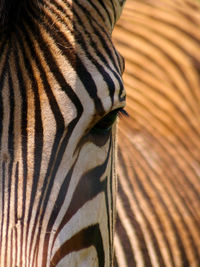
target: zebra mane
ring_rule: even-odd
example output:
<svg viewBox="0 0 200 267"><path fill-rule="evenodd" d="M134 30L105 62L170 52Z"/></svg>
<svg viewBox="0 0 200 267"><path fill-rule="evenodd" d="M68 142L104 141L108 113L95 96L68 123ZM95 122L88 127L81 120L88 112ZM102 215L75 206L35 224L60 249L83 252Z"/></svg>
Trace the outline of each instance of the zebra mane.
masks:
<svg viewBox="0 0 200 267"><path fill-rule="evenodd" d="M36 5L40 0L0 0L0 28L5 27L16 22L20 17L22 14L23 16L23 11L25 10L27 6L34 2L36 2Z"/></svg>

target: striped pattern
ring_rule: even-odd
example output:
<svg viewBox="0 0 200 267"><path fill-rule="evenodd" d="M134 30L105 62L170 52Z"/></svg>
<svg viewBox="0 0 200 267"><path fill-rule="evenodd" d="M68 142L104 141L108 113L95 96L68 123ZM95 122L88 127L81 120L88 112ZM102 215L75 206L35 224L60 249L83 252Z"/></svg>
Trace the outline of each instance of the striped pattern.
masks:
<svg viewBox="0 0 200 267"><path fill-rule="evenodd" d="M118 212L117 231L115 242L116 257L115 266L175 267L200 267L200 261L200 52L200 3L195 0L128 0L123 15L114 35L117 46L126 59L126 69L123 77L127 93L127 110L131 118L121 120L119 130L119 194L117 205Z"/></svg>
<svg viewBox="0 0 200 267"><path fill-rule="evenodd" d="M112 44L111 33L115 23L121 12L123 1L111 1L46 0L42 1L32 1L23 14L14 24L7 21L9 28L1 28L0 39L0 193L0 267L102 266L111 266L113 254L113 238L115 211L115 191L116 187L115 162L115 128L115 124L109 131L95 132L95 124L111 111L123 107L125 103L125 94L121 78L123 62Z"/></svg>

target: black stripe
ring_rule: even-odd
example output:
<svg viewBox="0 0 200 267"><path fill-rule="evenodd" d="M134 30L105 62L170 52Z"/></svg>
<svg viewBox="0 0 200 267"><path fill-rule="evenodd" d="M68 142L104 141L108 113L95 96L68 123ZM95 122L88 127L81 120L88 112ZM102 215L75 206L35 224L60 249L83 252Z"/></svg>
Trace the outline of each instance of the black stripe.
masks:
<svg viewBox="0 0 200 267"><path fill-rule="evenodd" d="M120 238L121 244L122 245L125 257L126 264L127 267L129 263L131 263L131 267L136 267L137 265L134 253L132 251L130 240L126 231L124 228L118 215L117 214L116 226L117 232ZM150 267L152 265L148 266ZM117 259L116 260L118 263Z"/></svg>
<svg viewBox="0 0 200 267"><path fill-rule="evenodd" d="M194 56L190 53L190 50L183 48L183 47L179 41L180 40L175 40L171 38L167 37L163 34L162 36L161 33L152 27L151 28L145 25L146 28L151 32L153 32L157 34L155 35L160 35L163 39L168 41L170 42L181 51L190 58L190 57ZM158 19L150 14L147 16L155 21L158 21L163 23L163 25L172 26L173 26L173 28L182 33L187 37L187 36L191 38L193 42L195 42L198 46L200 40L196 39L198 38L197 36L193 36L188 32L184 30L183 30L177 25L175 25L171 23L168 21L167 22L163 20L160 18ZM190 82L187 78L184 72L181 67L181 64L180 67L177 60L177 62L171 57L166 49L165 53L164 54L168 57L170 61L172 61L176 68L179 72L184 80L188 88L190 88ZM196 100L196 96L194 94L194 90L192 90L190 91L194 101ZM180 91L178 87L177 88L177 89L180 95L184 98L185 98L181 91ZM187 101L185 102L191 110L193 110L193 106L190 106L188 102ZM149 42L152 44L158 48L158 47L155 43ZM160 47L159 47L162 52L165 51ZM189 19L188 22L190 22Z"/></svg>
<svg viewBox="0 0 200 267"><path fill-rule="evenodd" d="M3 65L3 67L0 74L0 119L0 147L2 146L2 142L3 124L3 119L4 113L3 102L3 98L2 91L4 87L5 77L7 70L8 66L8 62L9 54L10 53L9 49L6 49L6 42L4 42L0 48L1 50L2 48L2 53L0 53L0 60L3 55L5 55L5 61Z"/></svg>
<svg viewBox="0 0 200 267"><path fill-rule="evenodd" d="M124 28L123 27L123 31L127 32L129 34L134 34L135 37L138 37L142 39L147 43L151 45L164 55L175 67L177 71L181 76L185 82L188 88L190 88L190 86L189 82L186 77L185 74L178 64L169 53L166 52L163 48L159 46L155 43L140 33L131 31ZM170 103L174 105L181 115L182 115L183 119L185 119L185 115L187 117L184 113L179 107L178 105L177 107L175 102L174 104L174 99L170 99L164 91L159 91L156 87L152 88L160 94L164 95L164 97L170 101ZM198 136L199 134L197 130L191 122L189 119L187 122L196 135ZM178 87L176 85L177 90L182 98L183 99L185 99L185 97ZM192 113L193 111L193 106L190 106L188 102L188 101L183 102L186 104L191 111ZM141 82L141 78L139 77L136 78L139 79ZM142 80L143 83L146 83L144 82L146 81ZM132 72L131 75L134 75ZM196 96L195 99L196 101Z"/></svg>
<svg viewBox="0 0 200 267"><path fill-rule="evenodd" d="M182 261L187 264L189 264L189 262L186 253L180 234L172 216L167 207L162 197L157 190L152 182L150 178L151 173L153 172L156 177L158 173L155 173L154 169L152 169L148 162L147 162L145 158L144 159L142 154L141 156L148 166L148 168L152 171L148 171L149 175L148 177L147 172L147 171L142 164L138 160L137 164L142 170L150 185L151 190L153 190L156 194L159 200L159 202L166 211L165 213L168 217L174 233L174 237L175 237L177 242L178 248L180 252ZM184 220L182 222L184 226L190 240L193 251L196 257L198 257L198 250L195 245L193 238ZM173 202L173 198L169 193L167 189L163 183L162 184L162 185L165 189L176 210L178 215L183 219L174 201ZM157 218L158 218L156 211L156 209L154 212L154 209L151 203L151 200L145 192L145 190L142 190L143 194L148 200L149 205L152 206L151 210L153 211ZM164 234L164 231L161 222L157 220L162 231ZM139 187L143 189L143 186ZM159 179L159 176L156 178ZM165 240L167 240L166 237Z"/></svg>
<svg viewBox="0 0 200 267"><path fill-rule="evenodd" d="M163 138L159 139L154 133L154 132L158 132L158 128L153 127L153 123L151 120L151 124L149 124L149 120L145 118L144 114L139 112L138 110L134 109L134 111L135 115L140 117L143 120L145 120L145 131L147 131L149 135L150 136L154 138L156 144L157 142L161 148L162 147L163 152L163 156L167 151L170 156L171 156L172 160L173 161L169 164L172 164L173 167L175 162L176 163L176 167L181 174L181 178L182 176L187 184L187 185L197 198L198 200L199 198L199 194L197 190L197 187L194 187L193 183L191 182L189 177L185 174L184 169L180 165L177 159L172 152L171 154L169 150L169 149L174 150L174 144L167 141L163 140ZM179 156L186 166L186 168L190 170L195 176L196 178L196 173L192 167L191 168L190 164L180 152ZM143 108L144 112L145 111L149 108L140 102L138 100L134 99L133 101ZM168 125L161 121L157 117L157 115L154 115L157 120L161 123L165 125L166 128L168 128ZM173 136L177 137L179 144L181 144L181 140L174 134ZM193 219L196 221L196 225L200 224L196 220L194 216L192 214ZM149 126L153 128L149 130L148 131ZM187 146L184 151L188 151ZM169 132L170 130L175 131L169 128ZM180 183L178 186L180 187ZM179 196L181 197L180 193ZM132 98L131 95L130 98ZM191 213L189 210L189 207L188 210Z"/></svg>
<svg viewBox="0 0 200 267"><path fill-rule="evenodd" d="M68 131L59 149L58 155L54 165L50 181L49 182L49 186L45 186L48 184L49 177L46 175L42 193L35 220L34 228L32 233L32 237L33 237L36 225L40 211L40 207L43 200L43 211L41 215L41 218L43 218L44 214L48 201L52 187L54 178L59 165L62 159L62 156L64 152L69 140L69 136L70 136L82 113L82 106L79 100L66 82L64 78L56 66L55 62L51 62L53 61L53 57L50 52L44 41L40 39L39 41L40 47L41 49L41 47L49 54L47 55L51 55L51 58L47 57L46 58L47 63L50 68L54 74L57 81L61 84L61 88L65 91L71 100L77 107L77 114L78 112L77 118L74 119L68 126ZM52 165L49 164L48 173L47 173L49 176L50 170L52 170ZM52 155L52 158L55 157L55 151ZM55 66L56 68L54 72L54 70Z"/></svg>
<svg viewBox="0 0 200 267"><path fill-rule="evenodd" d="M106 170L107 167L110 154L111 147L111 143L110 141L109 148L109 149L107 153L107 156L103 164L95 167L87 172L81 176L72 197L71 202L66 213L63 218L60 224L54 237L54 243L56 239L56 238L61 230L64 226L81 207L87 202L91 200L96 197L99 193L104 192L106 196L107 188L107 180L105 177L101 182L101 179Z"/></svg>
<svg viewBox="0 0 200 267"><path fill-rule="evenodd" d="M63 244L61 246L57 252L55 253L53 258L50 263L50 267L53 267L57 265L61 259L65 257L67 255L72 252L79 251L82 249L87 248L93 246L95 247L97 254L99 263L98 264L99 267L104 267L105 265L105 255L103 246L103 242L100 229L98 224L90 226L86 228L77 233ZM97 264L95 262L92 266ZM41 266L45 267L46 265Z"/></svg>
<svg viewBox="0 0 200 267"><path fill-rule="evenodd" d="M37 82L34 76L34 73L31 65L30 64L30 60L28 55L26 54L25 49L23 42L22 42L19 37L18 41L20 46L21 52L22 53L21 58L26 69L27 70L30 81L34 99L35 126L34 149L34 171L32 179L33 182L31 190L31 195L29 208L27 224L27 229L29 229L29 225L33 207L34 201L38 188L38 184L40 176L41 164L42 159L43 141L43 127L41 115L41 110L40 99L38 90L39 90ZM16 30L16 34L20 35ZM27 243L27 238L26 240L26 245Z"/></svg>
<svg viewBox="0 0 200 267"><path fill-rule="evenodd" d="M74 167L77 162L77 158L78 159L77 157L73 165L66 176L60 188L59 193L55 202L47 227L44 243L43 248L43 253L42 266L46 266L47 258L47 254L49 249L48 245L50 236L51 231L52 233L52 228L54 224L60 210L65 200L65 198L68 192L68 188L71 180L74 169Z"/></svg>
<svg viewBox="0 0 200 267"><path fill-rule="evenodd" d="M162 186L167 194L171 202L172 202L177 214L178 214L184 227L187 232L188 237L190 241L190 245L192 248L196 258L198 258L198 248L197 248L192 235L189 228L188 228L187 224L184 220L182 213L177 206L175 200L173 200L177 198L177 195L181 200L184 205L185 210L190 214L191 218L194 217L193 220L196 224L196 228L198 229L198 222L193 215L190 210L185 200L181 194L180 193L177 186L174 182L172 178L171 180L170 177L168 174L168 172L166 172L166 176L171 183L173 187L176 192L175 197L171 194L169 190L166 188L165 183L162 183ZM155 170L151 167L149 163L147 161L147 164L153 174L159 179L159 174L157 174ZM163 161L164 161L162 156L160 156L160 160ZM175 228L175 231L177 231L177 236L178 234L178 230L179 229ZM178 244L181 243L181 235ZM153 183L151 183L151 188L153 188ZM173 221L173 217L171 217L172 222ZM185 251L184 247L181 249ZM164 155L164 153L161 153L161 155ZM144 157L144 161L146 162L146 160ZM156 191L158 194L160 193L156 190ZM170 214L170 212L167 212L167 214ZM173 222L174 226L176 226L175 222L174 224ZM171 163L168 165L172 165L172 162ZM163 203L165 203L164 201L163 199ZM174 161L173 159L171 160Z"/></svg>
<svg viewBox="0 0 200 267"><path fill-rule="evenodd" d="M98 0L99 4L102 6L103 10L105 10L106 13L109 20L110 25L112 25L112 20L109 12L107 8L106 7L106 6L103 1L104 0ZM92 4L92 0L88 0L89 3Z"/></svg>
<svg viewBox="0 0 200 267"><path fill-rule="evenodd" d="M43 211L41 217L41 219L44 215L44 214L50 193L53 183L54 178L58 167L62 159L62 156L65 150L65 148L69 140L69 136L71 135L73 129L78 121L80 116L82 112L82 107L78 99L69 86L67 85L65 80L61 73L59 72L57 68L54 72L54 68L52 71L55 75L55 77L62 86L61 85L62 90L63 88L67 94L74 104L75 101L77 107L78 107L77 111L78 115L69 125L68 127L68 131L61 145L58 155L49 184L50 185L46 187L47 183L45 183L49 177L46 175L45 181L44 183L45 185L43 188L42 196L37 210L36 219L34 227L32 234L32 236L34 235L35 227L38 219L37 215L38 215L40 211L40 207L43 200L44 198ZM56 66L55 62L49 62L49 65L48 62L50 57L46 57L47 63L49 66L51 69L55 66ZM50 55L50 53L43 40L41 41L40 39L40 44L43 48L45 50L49 52ZM49 165L49 172L50 174L50 169L52 169L52 165ZM51 60L54 59L52 55ZM45 192L46 190L46 194L43 194ZM54 154L55 156L55 151Z"/></svg>
<svg viewBox="0 0 200 267"><path fill-rule="evenodd" d="M21 104L21 128L20 126L21 132L21 140L22 138L21 144L22 154L23 174L23 195L20 197L23 199L22 212L22 220L24 219L24 215L26 206L26 199L27 179L27 171L28 173L27 164L27 144L28 140L27 133L27 96L26 92L27 90L23 76L21 72L21 68L19 63L20 61L20 56L17 47L13 46L15 61L17 79L18 79L22 103ZM23 230L24 226L22 223L21 236L21 240L20 245L21 243L20 250L20 266L22 266L22 255L23 245L22 247L23 241Z"/></svg>
<svg viewBox="0 0 200 267"><path fill-rule="evenodd" d="M129 176L126 169L126 164L123 158L123 156L121 152L119 155L119 161L121 162L120 166L122 169L125 175L122 177L127 177L126 181L131 189L133 193L133 197L136 204L141 213L146 225L152 241L154 247L157 255L157 259L159 262L160 267L166 266L164 262L163 256L162 256L159 244L153 230L151 225L148 219L145 214L145 210L144 212L140 202L137 197L137 195L133 186L131 183L130 179L128 179ZM165 233L162 229L162 232L164 236L163 237L165 241L167 249L168 252L170 257L170 261L172 264L172 266L176 266L175 265L171 250L167 239L166 238ZM140 178L137 173L133 164L132 170L133 176L135 178L134 180L141 189L142 184L141 183ZM158 225L160 225L158 216L156 216L154 209L153 207L152 211L155 216L158 223ZM145 191L143 189L142 191L144 198L149 199ZM136 155L135 158L137 160ZM120 176L119 179L121 179Z"/></svg>
<svg viewBox="0 0 200 267"><path fill-rule="evenodd" d="M115 145L113 142L112 135L110 139L111 145L111 149L110 158L111 156L110 163L110 175L109 173L107 179L110 185L109 187L108 187L110 191L106 194L107 206L107 215L109 218L109 211L110 213L111 222L108 222L108 228L110 231L109 238L110 236L110 240L109 248L112 248L114 249L114 242L115 224L115 214L116 216L115 204L113 201L113 196L116 197L116 193L118 192L113 191L113 184L116 185L116 179L114 172L113 174L115 166L116 167L114 164L116 164L114 159L115 153L114 149L116 149ZM110 258L112 261L111 265L112 263L113 265L113 250L111 249L110 250ZM109 207L109 203L108 196L110 196L110 205ZM114 197L114 199L116 203L116 199ZM115 139L114 142L116 141ZM115 189L117 189L116 187Z"/></svg>
<svg viewBox="0 0 200 267"><path fill-rule="evenodd" d="M179 233L176 225L170 212L169 211L167 206L162 197L157 190L151 180L149 174L147 174L146 169L142 168L142 164L141 167L143 170L145 176L149 183L151 188L153 189L156 194L158 198L160 203L164 210L166 210L166 214L167 214L171 225L173 229L174 235L174 236L176 239L179 251L180 251L182 263L187 264L183 266L189 266L189 261L181 239L181 237ZM147 199L150 206L157 220L159 226L163 234L164 238L167 243L168 248L170 248L169 243L162 224L158 214L157 215L157 211L154 208L152 201L147 192L145 192L145 190L141 182L140 185L140 189L142 189L142 192L146 199ZM147 165L148 164L150 169L154 172L154 171L148 163L147 161ZM140 164L138 161L138 165L140 166ZM144 156L142 155L141 155L142 157Z"/></svg>
<svg viewBox="0 0 200 267"><path fill-rule="evenodd" d="M185 151L189 150L188 149L187 145L184 143L184 139L182 138L174 132L174 128L172 128L165 122L160 120L159 115L158 117L157 113L154 113L153 115L155 119L165 126L169 131L169 132L173 132L173 136L178 140L179 144L181 144ZM179 169L186 181L188 185L196 196L198 200L199 196L199 193L190 180L191 179L188 179L184 173L180 166ZM147 106L140 102L136 99L132 100L136 103L145 110L145 111L149 109L148 106ZM195 175L196 177L196 174L193 168L191 167L189 162L187 162L182 156L183 160L187 166ZM171 120L174 121L174 125L178 125L179 123L174 117L170 117ZM185 132L185 141L188 138L186 133L183 128L182 133L183 135ZM133 74L134 78L142 82L142 83L146 83L143 81L141 81L141 79L137 77ZM147 99L152 103L150 98L149 100L147 95L146 97L146 94L143 94L143 97ZM146 119L143 114L140 114L140 117L144 117L145 121ZM168 143L172 148L173 144L171 142L171 145L168 141ZM148 84L146 85L150 88L152 87ZM157 106L157 104L153 102L154 106ZM147 125L149 124L149 121L146 121ZM158 131L158 128L155 128L156 132ZM132 97L133 96L129 96L130 100ZM135 110L134 110L134 112L139 112ZM137 90L135 87L134 90ZM179 127L181 128L181 124ZM192 142L191 138L190 141L191 142ZM176 161L175 157L174 160ZM159 109L161 109L160 106ZM152 135L152 133L149 134ZM184 119L184 114L183 117Z"/></svg>
<svg viewBox="0 0 200 267"><path fill-rule="evenodd" d="M114 94L116 90L112 79L103 66L105 66L110 70L117 80L119 84L120 88L120 92L119 97L123 91L124 88L121 79L118 74L120 72L119 68L116 64L115 60L113 56L113 51L110 50L108 44L106 44L105 40L105 36L103 37L101 32L98 30L90 16L88 14L88 21L93 29L93 35L97 36L99 41L104 49L106 54L112 62L116 70L117 71L113 70L104 55L102 54L97 45L93 39L91 35L87 30L87 28L83 27L82 31L80 32L76 26L76 24L73 25L74 31L79 44L81 46L87 57L96 67L99 72L102 76L103 80L107 83L110 96L113 104L114 98ZM103 63L99 64L90 53L88 47L92 47L95 51L95 56L98 56L99 58ZM78 22L78 25L84 25L84 23L81 19L81 18L76 11L75 7L73 11L73 12L76 17L76 21ZM50 9L53 14L56 15L63 24L65 23L60 15L52 9ZM58 4L56 3L54 4L58 10L62 12L62 7ZM112 44L110 38L106 36L108 41L114 50L115 52L115 49ZM83 40L85 35L89 39L89 43ZM60 48L64 53L65 51L62 45ZM117 52L115 55L116 55L117 60L119 60ZM124 98L120 99L120 101L124 101ZM79 4L80 9L82 6ZM83 12L86 13L85 9ZM77 65L79 65L78 62ZM119 65L119 61L118 64Z"/></svg>
<svg viewBox="0 0 200 267"><path fill-rule="evenodd" d="M87 19L87 20L89 24L92 28L93 30L93 34L95 34L97 38L98 36L98 41L100 42L100 46L105 50L105 54L108 55L114 66L114 67L117 71L117 73L121 73L118 64L114 61L116 61L118 53L112 43L111 37L105 29L99 23L95 18L91 17L91 15L84 7L81 3L76 0L74 0L74 2L77 6L76 8L74 4L74 8L73 11L77 19L78 23L78 25L84 25L84 21L80 18L82 17L78 15L77 8L78 6L78 10L80 9ZM91 33L88 33L87 28L83 27L82 28L81 33L76 27L76 31L78 32L77 36L83 32L84 32L89 39L92 40L92 38ZM99 53L99 49L95 46L94 46L97 56ZM103 62L107 65L107 61ZM106 43L109 42L109 45ZM76 24L74 24L75 28ZM112 47L112 49L109 48ZM102 57L103 56L99 57L102 58Z"/></svg>
<svg viewBox="0 0 200 267"><path fill-rule="evenodd" d="M15 174L15 204L16 202L15 209L15 224L17 224L18 220L18 204L17 206L18 200L18 191L19 175L19 162L16 163Z"/></svg>
<svg viewBox="0 0 200 267"><path fill-rule="evenodd" d="M102 115L105 113L102 103L100 99L97 94L97 88L92 75L88 72L83 63L72 47L73 47L67 38L67 36L63 34L53 21L51 17L44 13L45 18L46 16L46 22L42 24L49 35L54 40L58 47L63 53L63 54L74 69L84 86L89 95L95 103L95 108L98 113ZM53 74L57 74L57 77L61 76L61 72L58 71L58 67L56 62L52 62L54 58L46 42L39 33L40 31L38 25L34 25L34 30L32 26L31 30L35 36L37 36L38 43L44 52L45 58ZM61 85L62 88L66 88L66 82L65 79ZM69 53L69 48L66 49L65 47L70 47L71 53ZM48 61L51 56L51 62ZM60 81L64 78L60 77ZM42 19L40 22L42 23Z"/></svg>
<svg viewBox="0 0 200 267"><path fill-rule="evenodd" d="M5 215L3 214L6 214L5 209L5 196L6 188L5 186L6 182L5 171L6 173L5 168L5 163L4 161L1 163L2 167L1 165L2 171L2 177L1 181L2 185L2 195L1 193L2 208L1 229L1 238L0 240L4 240L2 238L3 234L3 230L4 222ZM7 248L3 248L2 249L2 244L0 247L1 256L2 254L2 250L4 249L4 256L6 253L5 249ZM6 260L5 258L4 264L6 267Z"/></svg>
<svg viewBox="0 0 200 267"><path fill-rule="evenodd" d="M116 267L120 267L118 264L117 257L116 259L116 254L114 253L113 266Z"/></svg>
<svg viewBox="0 0 200 267"><path fill-rule="evenodd" d="M8 210L9 211L5 212L3 207L3 215L2 217L4 218L4 212L7 216L6 232L6 236L8 236L9 223L9 219L10 213L9 215L10 205L10 185L10 181L6 174L7 173L6 169L8 158L6 162L6 160L3 160L3 168L2 186L3 190L2 195L3 193L2 200L3 202L2 206L5 207L5 203L4 201L5 199L4 192L7 192L8 194ZM0 84L0 86L1 84L3 89L4 87L6 75L7 74L8 76L8 71L9 67L8 63L10 52L10 42L8 45L8 49L6 52L6 56L5 63L3 67L1 77ZM2 106L0 109L1 109L2 117L2 122L5 121L4 114L4 105L6 104L5 102L3 106L3 101L2 88L1 90L1 102ZM8 250L8 239L6 239L5 242L5 253L7 256ZM7 259L6 258L4 262L4 263L6 267L7 261ZM2 138L3 128L0 130L2 131L1 134L0 138ZM3 126L3 124L1 122L2 128ZM3 225L3 219L2 221L2 227ZM7 141L9 140L5 140L3 141ZM9 175L10 177L10 172Z"/></svg>
<svg viewBox="0 0 200 267"><path fill-rule="evenodd" d="M14 128L14 97L13 86L11 78L11 75L9 67L8 68L7 75L8 75L9 95L9 102L10 106L9 113L10 119L9 117L8 136L8 149L9 153L7 161L9 161L8 170L7 176L8 184L8 188L7 186L6 191L8 194L7 199L8 197L8 205L6 213L7 213L7 221L6 236L8 237L9 236L8 234L10 222L11 198L11 194L12 188L11 188L13 181L12 177L12 173L14 157L14 132L13 134ZM7 238L5 248L6 246L6 255L8 251L7 247L8 243L8 238ZM5 267L7 263L6 261L5 265ZM7 163L8 165L8 162L6 162Z"/></svg>
<svg viewBox="0 0 200 267"><path fill-rule="evenodd" d="M123 202L123 207L127 214L130 221L131 225L136 231L137 238L139 243L139 248L142 253L144 261L145 266L151 267L152 265L151 261L146 244L143 233L141 229L140 225L137 220L132 210L131 210L129 201L126 195L123 190L123 188L121 185L120 180L119 178L118 185L118 194L119 194L121 199ZM165 265L163 260L162 257L161 258L159 254L159 260L160 266L164 267ZM131 262L131 258L130 260L129 258L127 262ZM131 249L130 247L127 251L131 251ZM118 217L118 221L120 221L120 220ZM126 252L126 248L125 251Z"/></svg>

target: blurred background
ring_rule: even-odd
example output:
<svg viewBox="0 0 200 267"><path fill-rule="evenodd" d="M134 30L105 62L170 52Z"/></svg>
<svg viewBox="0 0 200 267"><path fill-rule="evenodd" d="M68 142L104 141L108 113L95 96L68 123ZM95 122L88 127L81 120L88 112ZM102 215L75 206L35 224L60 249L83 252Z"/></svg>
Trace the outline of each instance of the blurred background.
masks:
<svg viewBox="0 0 200 267"><path fill-rule="evenodd" d="M200 1L196 0L127 0L124 11L113 34L113 39L119 52L124 56L125 60L124 84L127 92L127 105L126 110L129 114L128 118L124 117L119 120L118 189L117 210L118 208L115 261L115 266L162 266L200 267Z"/></svg>

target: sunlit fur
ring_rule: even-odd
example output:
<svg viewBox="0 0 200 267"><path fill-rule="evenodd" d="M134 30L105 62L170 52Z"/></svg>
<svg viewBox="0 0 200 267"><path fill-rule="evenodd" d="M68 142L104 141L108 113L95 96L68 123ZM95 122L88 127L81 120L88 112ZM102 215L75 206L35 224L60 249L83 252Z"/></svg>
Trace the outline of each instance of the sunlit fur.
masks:
<svg viewBox="0 0 200 267"><path fill-rule="evenodd" d="M16 20L10 24L8 16L0 30L0 219L0 266L5 267L102 266L111 266L113 254L113 237L115 218L116 173L115 168L116 143L115 138L116 122L110 130L96 133L93 129L95 124L111 111L123 107L125 103L125 94L121 76L123 67L122 62L111 41L111 33L122 8L122 1L114 0L90 0L86 1L74 0L45 0L43 1L32 1L22 13L20 9Z"/></svg>
<svg viewBox="0 0 200 267"><path fill-rule="evenodd" d="M119 174L117 211L118 209L117 232L115 241L116 259L116 266L175 267L200 267L200 261L200 2L196 0L128 0L125 9L115 33L116 45L120 52L125 56L126 64L125 73L123 77L127 95L127 110L130 118L120 120L118 135L119 143Z"/></svg>

